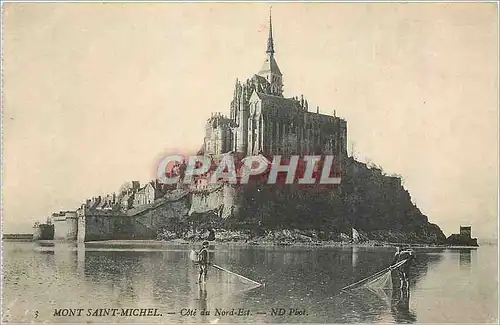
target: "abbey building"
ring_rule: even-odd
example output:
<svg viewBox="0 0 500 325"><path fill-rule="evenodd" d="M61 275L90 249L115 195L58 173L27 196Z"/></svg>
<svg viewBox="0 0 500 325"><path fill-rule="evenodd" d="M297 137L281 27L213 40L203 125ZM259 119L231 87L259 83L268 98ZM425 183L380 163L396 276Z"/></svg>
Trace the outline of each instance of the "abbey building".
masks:
<svg viewBox="0 0 500 325"><path fill-rule="evenodd" d="M319 109L310 111L308 101L301 96L289 98L283 97L283 76L278 66L275 56L271 15L269 21L269 33L265 61L259 72L244 82L236 81L229 117L215 112L206 122L204 143L201 152L208 155L218 155L230 152L246 155L289 155L293 154L310 155L332 154L338 157L347 157L347 124L345 120L333 115L320 114Z"/></svg>

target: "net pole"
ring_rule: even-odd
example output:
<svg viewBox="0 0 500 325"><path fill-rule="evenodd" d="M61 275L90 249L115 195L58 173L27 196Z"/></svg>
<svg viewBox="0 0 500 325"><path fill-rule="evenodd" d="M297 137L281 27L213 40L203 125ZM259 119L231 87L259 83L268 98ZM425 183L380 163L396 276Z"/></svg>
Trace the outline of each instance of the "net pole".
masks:
<svg viewBox="0 0 500 325"><path fill-rule="evenodd" d="M391 267L388 267L370 276L356 282L341 289L341 290L345 290L355 286L364 282L368 282L370 279L375 278L380 275L388 271Z"/></svg>
<svg viewBox="0 0 500 325"><path fill-rule="evenodd" d="M216 268L231 274L239 277L256 284L261 285L259 282L255 281L238 274L223 268L217 265L213 264L211 265Z"/></svg>
<svg viewBox="0 0 500 325"><path fill-rule="evenodd" d="M405 259L380 271L379 271L372 275L368 277L356 282L341 289L341 291L349 289L358 285L362 283L366 283L370 280L375 278L386 272L392 271L392 270L397 268L404 264L407 260L408 259Z"/></svg>

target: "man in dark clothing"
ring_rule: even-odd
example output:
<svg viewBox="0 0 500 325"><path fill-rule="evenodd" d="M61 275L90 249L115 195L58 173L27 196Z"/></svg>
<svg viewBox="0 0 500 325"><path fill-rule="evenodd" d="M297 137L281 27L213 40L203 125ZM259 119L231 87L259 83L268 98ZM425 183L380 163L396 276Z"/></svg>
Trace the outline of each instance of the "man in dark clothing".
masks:
<svg viewBox="0 0 500 325"><path fill-rule="evenodd" d="M203 276L203 282L206 282L207 270L210 263L209 264L208 257L208 247L209 243L206 241L204 241L202 247L198 253L198 261L200 268L198 280L198 284L202 282L202 274Z"/></svg>
<svg viewBox="0 0 500 325"><path fill-rule="evenodd" d="M401 261L406 260L406 262L402 264L404 265L399 266L397 271L401 281L401 288L403 288L403 286L406 282L406 288L409 289L409 273L412 262L414 259L414 255L412 250L405 250L401 251L400 247L397 247L396 250L392 264L393 265Z"/></svg>

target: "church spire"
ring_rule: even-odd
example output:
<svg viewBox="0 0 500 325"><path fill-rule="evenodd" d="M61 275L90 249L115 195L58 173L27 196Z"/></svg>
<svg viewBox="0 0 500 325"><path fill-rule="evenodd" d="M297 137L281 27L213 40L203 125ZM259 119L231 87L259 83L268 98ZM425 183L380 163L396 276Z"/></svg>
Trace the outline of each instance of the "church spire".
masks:
<svg viewBox="0 0 500 325"><path fill-rule="evenodd" d="M282 90L283 86L282 81L282 75L274 56L274 45L272 29L272 24L271 9L270 7L269 20L269 35L267 44L266 57L265 61L263 65L258 74L260 76L265 78L268 84L269 94L276 96L282 96Z"/></svg>
<svg viewBox="0 0 500 325"><path fill-rule="evenodd" d="M273 7L270 7L269 16L269 34L267 44L267 49L266 53L271 54L269 55L274 55L274 46L272 30L272 21L271 8Z"/></svg>

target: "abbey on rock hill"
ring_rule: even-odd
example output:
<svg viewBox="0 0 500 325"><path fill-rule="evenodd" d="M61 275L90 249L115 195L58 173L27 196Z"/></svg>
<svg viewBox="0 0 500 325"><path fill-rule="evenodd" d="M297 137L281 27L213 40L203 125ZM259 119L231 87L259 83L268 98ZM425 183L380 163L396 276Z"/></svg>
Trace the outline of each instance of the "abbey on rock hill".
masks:
<svg viewBox="0 0 500 325"><path fill-rule="evenodd" d="M206 123L204 143L200 153L211 155L218 155L230 152L246 155L289 155L293 154L304 155L333 155L341 159L347 156L347 124L345 120L338 117L319 113L319 106L314 113L309 110L308 101L301 97L285 98L283 94L283 76L276 61L275 56L271 15L269 19L269 34L265 61L260 71L251 78L242 83L237 80L234 91L234 96L230 106L230 117L225 116L220 113L213 113Z"/></svg>

